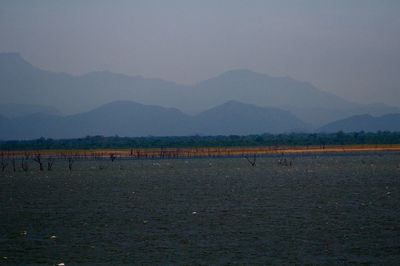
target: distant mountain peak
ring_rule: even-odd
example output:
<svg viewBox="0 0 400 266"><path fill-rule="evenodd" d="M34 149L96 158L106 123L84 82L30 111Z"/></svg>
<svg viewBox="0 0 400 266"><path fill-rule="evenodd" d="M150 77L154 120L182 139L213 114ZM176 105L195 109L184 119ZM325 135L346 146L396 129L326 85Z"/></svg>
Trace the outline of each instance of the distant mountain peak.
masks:
<svg viewBox="0 0 400 266"><path fill-rule="evenodd" d="M377 117L370 115L372 114L361 114L359 115L355 115L351 117L347 118L348 119L372 119Z"/></svg>
<svg viewBox="0 0 400 266"><path fill-rule="evenodd" d="M233 69L226 71L220 75L223 75L255 75L264 75L268 76L267 74L261 73L248 69L243 68L239 68L237 69Z"/></svg>
<svg viewBox="0 0 400 266"><path fill-rule="evenodd" d="M85 74L81 75L81 77L98 77L102 78L113 77L119 78L117 77L124 78L143 78L142 76L134 75L129 75L118 73L113 72L109 70L98 70L96 71L92 71Z"/></svg>
<svg viewBox="0 0 400 266"><path fill-rule="evenodd" d="M114 101L107 103L103 105L100 105L104 107L105 106L112 106L129 105L144 105L133 101L127 100L117 100L115 101Z"/></svg>
<svg viewBox="0 0 400 266"><path fill-rule="evenodd" d="M59 110L51 106L47 106L30 104L13 104L9 103L11 104L0 104L0 115L4 116L8 118L15 118L15 117L31 115L36 114L44 114L61 116L62 114Z"/></svg>
<svg viewBox="0 0 400 266"><path fill-rule="evenodd" d="M247 69L234 69L227 71L220 74L208 80L220 79L231 79L235 80L250 79L269 78L271 77L267 74L265 74L257 72Z"/></svg>
<svg viewBox="0 0 400 266"><path fill-rule="evenodd" d="M230 100L226 102L219 106L253 106L255 105L248 104L235 100Z"/></svg>
<svg viewBox="0 0 400 266"><path fill-rule="evenodd" d="M0 53L0 67L4 68L5 67L10 67L19 66L23 65L33 67L30 63L23 58L20 53L14 52L10 52L8 53Z"/></svg>
<svg viewBox="0 0 400 266"><path fill-rule="evenodd" d="M388 114L380 116L373 116L369 114L364 114L362 115L356 115L345 119L337 120L322 127L317 131L324 132L338 132L336 131L353 132L366 131L366 132L389 131L400 131L400 114Z"/></svg>
<svg viewBox="0 0 400 266"><path fill-rule="evenodd" d="M21 53L15 52L7 52L5 53L0 53L0 59L19 59L23 60L23 59L20 54Z"/></svg>

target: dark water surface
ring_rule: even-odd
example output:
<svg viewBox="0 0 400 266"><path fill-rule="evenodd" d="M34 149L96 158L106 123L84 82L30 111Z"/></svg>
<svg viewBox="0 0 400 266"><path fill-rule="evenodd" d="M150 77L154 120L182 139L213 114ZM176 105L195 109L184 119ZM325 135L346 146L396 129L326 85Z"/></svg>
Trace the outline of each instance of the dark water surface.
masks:
<svg viewBox="0 0 400 266"><path fill-rule="evenodd" d="M35 264L54 265L63 262L67 265L85 264L104 265L132 264L167 265L249 264L346 265L400 265L400 156L393 154L361 156L335 156L291 158L293 166L278 165L278 158L259 158L254 168L244 159L124 161L75 162L73 172L68 172L66 161L56 161L53 171L38 172L37 165L31 163L31 171L13 173L10 168L0 175L0 265L24 265Z"/></svg>

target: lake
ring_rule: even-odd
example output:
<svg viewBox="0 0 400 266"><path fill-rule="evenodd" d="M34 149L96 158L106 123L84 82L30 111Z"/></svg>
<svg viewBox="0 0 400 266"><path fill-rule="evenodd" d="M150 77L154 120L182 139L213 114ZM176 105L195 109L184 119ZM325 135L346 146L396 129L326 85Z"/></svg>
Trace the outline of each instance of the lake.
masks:
<svg viewBox="0 0 400 266"><path fill-rule="evenodd" d="M0 264L13 265L43 264L48 265L73 265L77 264L116 265L121 264L176 265L277 264L343 265L356 264L397 265L400 259L400 155L395 153L377 153L373 154L308 156L276 157L258 158L254 167L245 158L154 160L76 161L71 172L66 161L57 159L51 171L39 171L38 165L31 161L29 172L13 172L10 166L0 176Z"/></svg>

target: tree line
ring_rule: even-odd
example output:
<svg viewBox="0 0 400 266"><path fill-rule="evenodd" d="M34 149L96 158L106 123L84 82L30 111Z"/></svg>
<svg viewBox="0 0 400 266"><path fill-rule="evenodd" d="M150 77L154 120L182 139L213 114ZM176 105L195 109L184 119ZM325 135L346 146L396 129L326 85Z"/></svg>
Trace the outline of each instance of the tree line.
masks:
<svg viewBox="0 0 400 266"><path fill-rule="evenodd" d="M180 136L158 137L151 136L145 137L123 137L115 136L111 137L97 136L88 136L83 138L69 139L61 139L41 138L33 140L24 140L0 141L0 150L4 151L19 150L51 150L98 149L110 149L139 148L163 148L174 147L178 148L189 147L220 147L261 146L308 146L317 145L321 146L330 145L358 145L389 144L400 144L400 132L378 132L374 133L366 132L360 132L350 133L338 132L336 133L306 133L274 134L249 135L243 136L234 135L226 136Z"/></svg>

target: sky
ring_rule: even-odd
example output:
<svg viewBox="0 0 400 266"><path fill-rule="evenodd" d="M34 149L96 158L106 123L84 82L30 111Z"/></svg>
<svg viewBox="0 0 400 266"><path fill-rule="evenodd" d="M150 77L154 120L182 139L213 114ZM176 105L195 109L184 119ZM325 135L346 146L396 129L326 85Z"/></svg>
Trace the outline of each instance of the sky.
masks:
<svg viewBox="0 0 400 266"><path fill-rule="evenodd" d="M113 72L161 78L185 84L193 84L232 69L247 69L276 76L289 76L296 79L310 82L322 89L336 94L347 99L363 103L380 102L400 106L400 0L250 0L115 0L111 1L97 0L74 1L44 0L1 0L0 5L0 52L19 52L26 60L43 69L78 75L98 70L108 70Z"/></svg>

